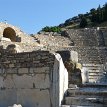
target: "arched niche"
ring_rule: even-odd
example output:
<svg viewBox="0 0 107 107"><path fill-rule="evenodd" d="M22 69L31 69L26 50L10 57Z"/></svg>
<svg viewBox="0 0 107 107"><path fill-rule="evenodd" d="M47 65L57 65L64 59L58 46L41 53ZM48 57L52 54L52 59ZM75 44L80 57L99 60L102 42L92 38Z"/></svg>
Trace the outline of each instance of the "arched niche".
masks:
<svg viewBox="0 0 107 107"><path fill-rule="evenodd" d="M3 33L3 37L8 38L13 42L16 42L16 32L14 31L15 30L9 27L8 27L6 28L5 28Z"/></svg>

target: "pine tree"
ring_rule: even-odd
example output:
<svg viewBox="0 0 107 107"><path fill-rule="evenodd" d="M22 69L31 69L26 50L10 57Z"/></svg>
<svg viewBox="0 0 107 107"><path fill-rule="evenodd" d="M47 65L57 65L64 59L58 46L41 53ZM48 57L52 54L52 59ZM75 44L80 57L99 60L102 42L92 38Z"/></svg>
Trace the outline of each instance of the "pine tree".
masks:
<svg viewBox="0 0 107 107"><path fill-rule="evenodd" d="M107 21L107 2L104 6L104 21Z"/></svg>
<svg viewBox="0 0 107 107"><path fill-rule="evenodd" d="M95 10L94 8L90 10L91 18L90 17L91 21L92 22L97 22L96 18L97 20L96 8Z"/></svg>
<svg viewBox="0 0 107 107"><path fill-rule="evenodd" d="M81 28L83 28L87 26L88 24L87 20L84 16L81 20L80 25Z"/></svg>
<svg viewBox="0 0 107 107"><path fill-rule="evenodd" d="M102 13L100 5L99 6L97 9L97 22L100 23L101 23L102 19Z"/></svg>

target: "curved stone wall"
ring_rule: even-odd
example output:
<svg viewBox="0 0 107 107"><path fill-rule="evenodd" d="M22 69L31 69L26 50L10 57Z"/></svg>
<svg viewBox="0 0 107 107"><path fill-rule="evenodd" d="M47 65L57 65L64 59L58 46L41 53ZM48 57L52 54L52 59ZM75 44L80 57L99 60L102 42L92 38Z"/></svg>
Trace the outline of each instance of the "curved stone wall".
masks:
<svg viewBox="0 0 107 107"><path fill-rule="evenodd" d="M9 38L12 42L17 42L30 43L30 42L34 40L32 39L34 38L30 37L19 28L15 26L5 23L1 22L0 25L0 38L7 37L5 38ZM7 32L7 30L8 30L8 31ZM10 36L9 37L9 35L10 35ZM15 36L16 36L16 37L15 38Z"/></svg>

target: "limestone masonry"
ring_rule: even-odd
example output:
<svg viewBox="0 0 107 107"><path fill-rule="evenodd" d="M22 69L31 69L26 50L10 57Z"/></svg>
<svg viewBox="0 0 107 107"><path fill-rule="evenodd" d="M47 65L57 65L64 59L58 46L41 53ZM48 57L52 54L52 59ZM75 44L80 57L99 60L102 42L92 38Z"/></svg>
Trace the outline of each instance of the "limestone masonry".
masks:
<svg viewBox="0 0 107 107"><path fill-rule="evenodd" d="M67 29L60 34L55 33L51 32L50 33L46 32L40 32L40 34L30 35L26 34L17 27L6 23L0 23L0 107L10 107L15 104L20 104L24 107L75 107L79 106L86 107L106 107L107 105L107 28L98 28L100 27L95 28L75 29Z"/></svg>

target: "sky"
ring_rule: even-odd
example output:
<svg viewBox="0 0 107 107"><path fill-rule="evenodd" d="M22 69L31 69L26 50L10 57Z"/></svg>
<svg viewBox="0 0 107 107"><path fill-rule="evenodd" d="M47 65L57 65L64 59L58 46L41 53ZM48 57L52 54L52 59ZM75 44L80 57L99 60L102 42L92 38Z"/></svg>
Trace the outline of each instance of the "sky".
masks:
<svg viewBox="0 0 107 107"><path fill-rule="evenodd" d="M0 0L0 22L4 22L6 20L8 21L6 22L15 26L18 26L20 29L29 34L34 34L41 30L43 27L48 26L53 26L58 25L62 23L66 20L73 17L79 14L89 12L91 8L97 8L99 5L99 3L102 7L107 1L107 0Z"/></svg>

